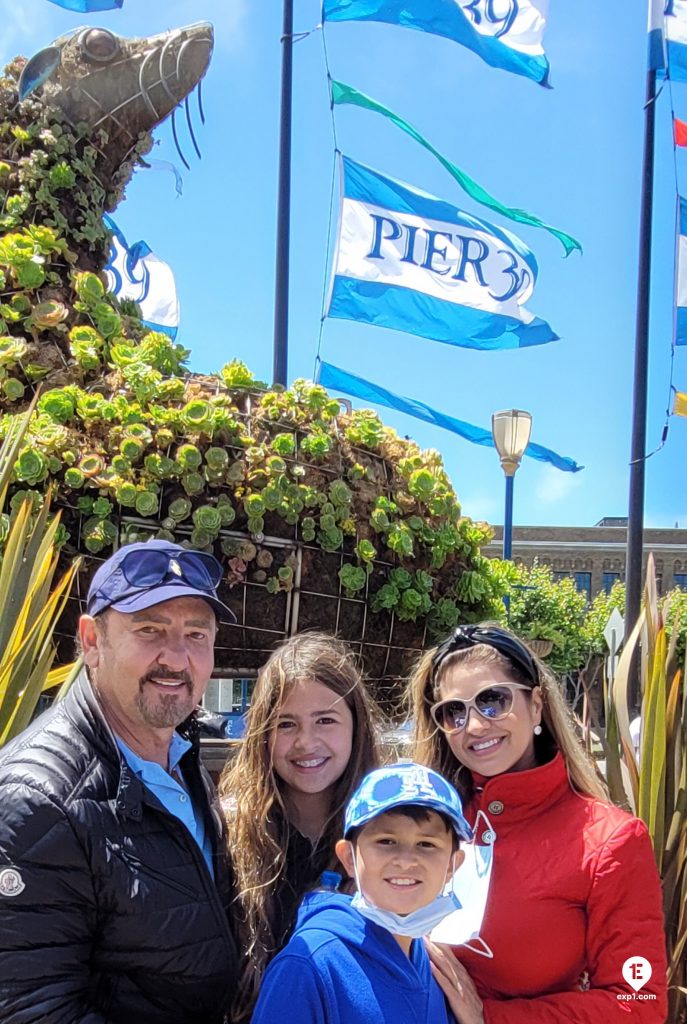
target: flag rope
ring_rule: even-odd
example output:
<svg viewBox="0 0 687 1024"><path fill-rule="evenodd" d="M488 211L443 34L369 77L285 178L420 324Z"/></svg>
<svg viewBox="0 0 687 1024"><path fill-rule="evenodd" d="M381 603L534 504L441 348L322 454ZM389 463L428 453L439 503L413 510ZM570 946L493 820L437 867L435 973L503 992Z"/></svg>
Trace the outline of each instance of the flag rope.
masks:
<svg viewBox="0 0 687 1024"><path fill-rule="evenodd" d="M331 246L334 202L335 196L338 158L340 154L338 145L334 105L331 99L331 74L326 39L326 32L324 23L320 24L324 60L328 90L330 97L330 111L333 141L333 152L328 223L321 309L317 346L313 372L313 377L317 380L317 369L320 359L324 327L326 316L325 310L330 272Z"/></svg>

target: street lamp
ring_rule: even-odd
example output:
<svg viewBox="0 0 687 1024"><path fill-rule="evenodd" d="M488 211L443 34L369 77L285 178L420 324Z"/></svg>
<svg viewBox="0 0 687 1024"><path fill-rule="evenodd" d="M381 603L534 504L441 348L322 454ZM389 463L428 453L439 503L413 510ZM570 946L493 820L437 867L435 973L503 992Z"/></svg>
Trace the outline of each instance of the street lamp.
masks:
<svg viewBox="0 0 687 1024"><path fill-rule="evenodd" d="M503 560L511 560L512 538L513 480L530 438L532 418L530 413L520 410L505 410L492 414L492 433L495 447L499 455L506 480L506 489L505 512L503 532Z"/></svg>

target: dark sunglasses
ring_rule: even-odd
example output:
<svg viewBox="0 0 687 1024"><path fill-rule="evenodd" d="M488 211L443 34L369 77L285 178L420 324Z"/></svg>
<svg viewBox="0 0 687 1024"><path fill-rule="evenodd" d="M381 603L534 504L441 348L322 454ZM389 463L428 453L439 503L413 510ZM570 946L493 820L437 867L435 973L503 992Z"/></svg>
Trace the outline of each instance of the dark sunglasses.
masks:
<svg viewBox="0 0 687 1024"><path fill-rule="evenodd" d="M528 685L512 682L491 684L481 690L470 699L449 698L432 706L430 712L437 726L448 735L461 731L466 726L471 706L483 717L491 721L501 719L511 712L514 701L514 690L532 690Z"/></svg>
<svg viewBox="0 0 687 1024"><path fill-rule="evenodd" d="M168 578L180 578L192 588L214 593L223 576L222 566L214 556L205 552L195 551L179 552L175 550L152 549L148 551L136 550L125 556L117 567L128 584L135 587L148 588L158 585ZM108 580L98 593L106 593Z"/></svg>
<svg viewBox="0 0 687 1024"><path fill-rule="evenodd" d="M432 660L432 683L436 680L437 671L442 661L450 654L482 644L492 647L505 657L528 678L532 681L532 686L539 685L539 675L533 656L526 646L509 633L495 626L463 625L457 627L453 632L437 649Z"/></svg>

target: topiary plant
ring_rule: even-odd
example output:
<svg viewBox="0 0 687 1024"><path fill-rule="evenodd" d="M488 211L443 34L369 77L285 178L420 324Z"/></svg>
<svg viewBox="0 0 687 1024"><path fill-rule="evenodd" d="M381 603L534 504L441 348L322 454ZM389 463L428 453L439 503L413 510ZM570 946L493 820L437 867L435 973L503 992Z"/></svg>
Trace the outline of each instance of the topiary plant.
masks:
<svg viewBox="0 0 687 1024"><path fill-rule="evenodd" d="M0 84L0 198L4 212L0 220L0 438L41 381L41 400L14 468L14 491L43 493L50 485L66 531L65 557L80 553L101 558L121 543L156 535L215 552L227 569L221 592L238 613L240 629L222 628L218 640L218 667L259 667L276 639L310 625L337 631L358 646L374 679L400 677L430 636L442 634L459 619L476 620L487 614L500 594L500 580L479 550L490 537L489 527L464 517L439 455L401 438L368 409L348 413L319 385L299 379L288 389L270 389L236 359L208 377L188 372L189 351L164 334L148 331L129 303L119 303L106 289L103 270L110 241L101 216L115 207L140 156L150 147L151 105L141 101L126 107L125 127L106 117L93 118L86 102L75 119L69 80L89 70L82 50L97 29L55 41L50 56L61 60L41 86L32 80L32 63L13 62ZM108 33L119 55L112 72L126 75L142 47L165 46L179 61L175 101L196 84L206 67L210 45L179 49L185 38L125 41ZM154 81L144 84L158 113L169 112L170 99ZM78 608L73 608L63 632L71 632ZM86 558L87 572L93 572L95 557ZM192 68L183 63L194 52Z"/></svg>

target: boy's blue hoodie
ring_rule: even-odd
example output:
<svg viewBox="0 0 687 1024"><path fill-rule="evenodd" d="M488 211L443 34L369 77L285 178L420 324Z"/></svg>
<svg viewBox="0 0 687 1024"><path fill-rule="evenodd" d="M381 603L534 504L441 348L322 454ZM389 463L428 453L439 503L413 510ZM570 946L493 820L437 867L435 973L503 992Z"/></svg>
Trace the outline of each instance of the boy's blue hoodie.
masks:
<svg viewBox="0 0 687 1024"><path fill-rule="evenodd" d="M422 940L413 940L410 958L405 954L396 940L388 931L368 920L351 907L351 896L330 892L316 892L306 896L300 907L295 929L289 942L267 968L251 1024L283 1024L286 1020L299 1024L453 1024L454 1020L447 1008L443 994L432 976L429 959Z"/></svg>

